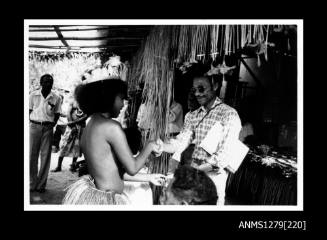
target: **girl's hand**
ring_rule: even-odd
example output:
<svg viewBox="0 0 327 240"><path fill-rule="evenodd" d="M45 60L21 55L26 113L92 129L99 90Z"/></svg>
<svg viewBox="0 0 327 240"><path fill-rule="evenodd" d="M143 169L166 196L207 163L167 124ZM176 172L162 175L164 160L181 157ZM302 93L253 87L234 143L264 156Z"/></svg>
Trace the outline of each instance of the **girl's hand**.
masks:
<svg viewBox="0 0 327 240"><path fill-rule="evenodd" d="M154 153L156 157L159 157L161 155L162 151L162 144L161 144L156 141L157 142L153 141L150 141L149 144L153 153Z"/></svg>
<svg viewBox="0 0 327 240"><path fill-rule="evenodd" d="M164 175L162 174L149 174L149 182L150 182L155 185L158 186L163 186L165 183L167 179L168 178Z"/></svg>

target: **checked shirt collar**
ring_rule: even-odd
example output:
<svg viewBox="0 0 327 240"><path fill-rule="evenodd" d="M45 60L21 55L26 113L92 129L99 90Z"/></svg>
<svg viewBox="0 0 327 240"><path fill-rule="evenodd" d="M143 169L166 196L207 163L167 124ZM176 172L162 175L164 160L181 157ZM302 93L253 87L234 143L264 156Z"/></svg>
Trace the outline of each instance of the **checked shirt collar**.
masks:
<svg viewBox="0 0 327 240"><path fill-rule="evenodd" d="M215 108L218 104L222 103L222 102L217 96L216 98L213 105L212 106L209 110L206 110L204 106L202 106L197 110L197 114L195 115L201 114L199 113L203 113L206 114L207 112L208 111L209 111Z"/></svg>

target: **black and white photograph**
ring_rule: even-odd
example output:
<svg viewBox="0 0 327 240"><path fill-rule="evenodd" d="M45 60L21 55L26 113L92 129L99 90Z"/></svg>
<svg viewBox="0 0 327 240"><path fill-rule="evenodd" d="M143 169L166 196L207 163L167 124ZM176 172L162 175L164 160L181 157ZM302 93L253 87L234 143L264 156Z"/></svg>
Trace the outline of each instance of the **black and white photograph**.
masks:
<svg viewBox="0 0 327 240"><path fill-rule="evenodd" d="M303 19L278 19L182 20L164 19L77 20L24 19L24 211L31 211L195 211L303 211Z"/></svg>

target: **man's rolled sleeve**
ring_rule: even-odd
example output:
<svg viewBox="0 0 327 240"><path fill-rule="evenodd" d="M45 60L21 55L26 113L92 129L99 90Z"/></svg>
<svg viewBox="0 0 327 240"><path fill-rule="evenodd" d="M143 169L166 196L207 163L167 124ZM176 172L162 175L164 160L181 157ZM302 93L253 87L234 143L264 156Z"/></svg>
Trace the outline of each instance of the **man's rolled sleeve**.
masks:
<svg viewBox="0 0 327 240"><path fill-rule="evenodd" d="M188 112L185 116L185 118L184 125L182 130L176 137L176 139L170 139L169 143L170 147L174 149L177 154L179 154L188 146L191 139L191 124L190 115Z"/></svg>

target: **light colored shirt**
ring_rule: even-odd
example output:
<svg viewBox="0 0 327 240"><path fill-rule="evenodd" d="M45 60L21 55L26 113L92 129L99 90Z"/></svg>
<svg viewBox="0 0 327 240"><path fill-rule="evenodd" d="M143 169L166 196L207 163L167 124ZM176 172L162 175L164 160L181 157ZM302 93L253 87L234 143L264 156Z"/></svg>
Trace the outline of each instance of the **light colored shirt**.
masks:
<svg viewBox="0 0 327 240"><path fill-rule="evenodd" d="M182 130L183 126L183 110L181 104L178 103L174 101L171 106L169 112L169 133L178 133Z"/></svg>
<svg viewBox="0 0 327 240"><path fill-rule="evenodd" d="M238 140L241 127L241 123L240 119L236 110L229 106L225 104L217 97L215 101L209 114L206 117L207 110L202 106L196 110L192 112L188 112L185 117L184 127L180 135L184 135L184 132L195 131L195 135L193 141L191 142L195 144L195 148L192 157L196 165L200 165L207 162L213 165L218 166L228 166L228 152L235 141ZM221 136L217 136L219 140L216 150L212 155L205 151L200 145L203 140L206 136L209 130L214 126L217 121L221 124L221 128L220 132ZM199 122L205 115L204 119L196 129L194 129ZM178 134L177 139L180 138Z"/></svg>
<svg viewBox="0 0 327 240"><path fill-rule="evenodd" d="M64 126L62 125L67 125L68 122L66 117L64 117L60 116L57 122L57 126L58 125Z"/></svg>
<svg viewBox="0 0 327 240"><path fill-rule="evenodd" d="M61 98L56 94L52 91L50 92L46 98L44 98L41 92L41 90L36 90L30 94L29 101L29 109L32 110L30 117L31 120L42 122L45 121L54 122L54 119L55 113L60 113L61 111Z"/></svg>

